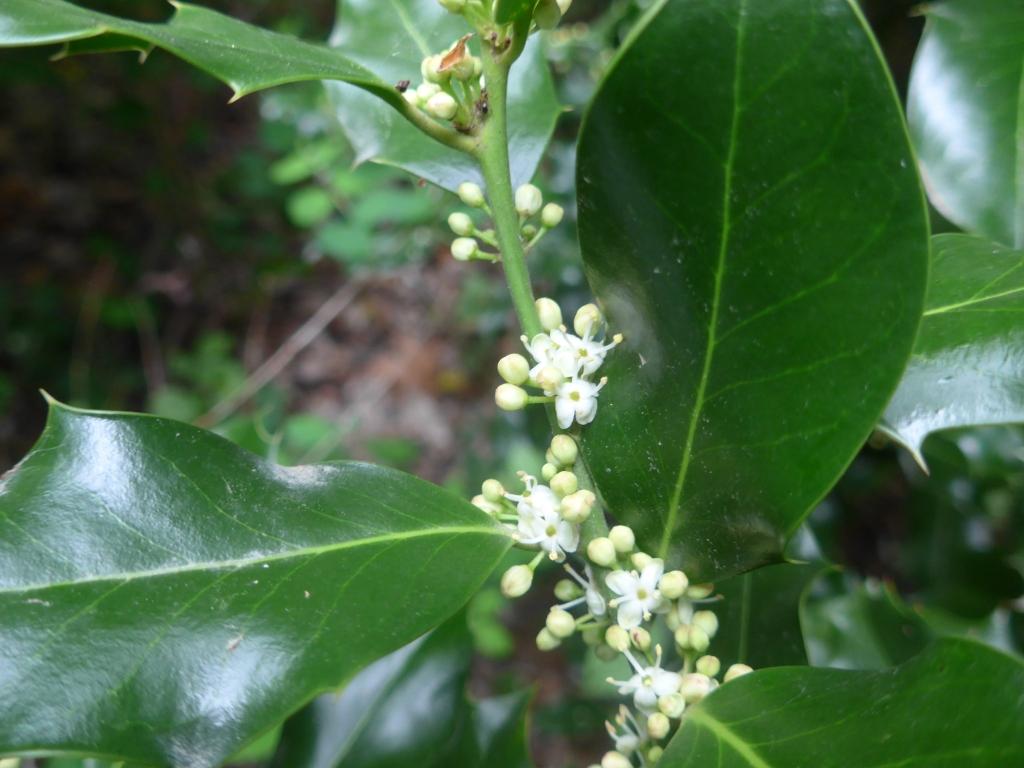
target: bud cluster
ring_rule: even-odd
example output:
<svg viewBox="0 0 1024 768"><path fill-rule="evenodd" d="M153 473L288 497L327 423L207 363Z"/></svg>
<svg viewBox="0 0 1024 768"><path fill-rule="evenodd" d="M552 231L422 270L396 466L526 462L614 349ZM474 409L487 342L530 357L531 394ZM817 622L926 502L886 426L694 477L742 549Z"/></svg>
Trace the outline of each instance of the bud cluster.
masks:
<svg viewBox="0 0 1024 768"><path fill-rule="evenodd" d="M564 218L564 210L560 205L550 202L544 205L543 196L541 190L532 184L524 184L516 189L514 198L515 208L518 214L520 223L520 236L524 244L524 249L528 252L549 230L558 226Z"/></svg>
<svg viewBox="0 0 1024 768"><path fill-rule="evenodd" d="M403 97L412 107L419 109L438 120L451 123L462 132L470 130L478 114L483 92L482 63L480 58L471 54L467 44L471 35L466 35L443 52L427 56L422 60L420 69L422 81L416 88L407 86L402 90Z"/></svg>
<svg viewBox="0 0 1024 768"><path fill-rule="evenodd" d="M607 344L603 316L595 304L588 304L578 310L574 319L574 335L563 325L561 307L548 297L536 300L536 308L544 331L530 339L524 336L522 340L533 361L532 365L524 356L517 354L508 355L499 361L498 370L505 382L496 389L495 400L500 408L510 411L520 410L532 402L553 402L559 427L567 430L574 422L586 426L596 417L599 393L606 383L606 377L595 383L592 379L604 361L608 352L623 341L622 334L616 334ZM543 396L530 396L524 385L541 390Z"/></svg>

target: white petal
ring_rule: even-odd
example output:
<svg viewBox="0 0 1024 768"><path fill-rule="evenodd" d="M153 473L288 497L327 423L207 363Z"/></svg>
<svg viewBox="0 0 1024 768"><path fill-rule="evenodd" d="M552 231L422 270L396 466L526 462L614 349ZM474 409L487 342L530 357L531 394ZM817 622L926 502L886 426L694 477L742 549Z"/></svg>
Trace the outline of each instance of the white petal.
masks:
<svg viewBox="0 0 1024 768"><path fill-rule="evenodd" d="M590 613L595 617L605 616L607 609L606 603L603 597L596 589L588 588L586 591L586 602Z"/></svg>
<svg viewBox="0 0 1024 768"><path fill-rule="evenodd" d="M585 425L591 423L596 416L598 403L596 397L584 398L579 401L576 408L576 421L581 425Z"/></svg>
<svg viewBox="0 0 1024 768"><path fill-rule="evenodd" d="M563 429L568 429L571 425L573 421L575 413L574 402L567 397L557 397L555 404L556 415L559 426Z"/></svg>
<svg viewBox="0 0 1024 768"><path fill-rule="evenodd" d="M643 609L639 602L634 600L631 600L624 603L620 604L617 610L617 622L623 629L630 629L638 627L642 623L643 613Z"/></svg>
<svg viewBox="0 0 1024 768"><path fill-rule="evenodd" d="M576 551L579 541L579 529L569 523L563 521L557 524L557 533L556 538L558 543L565 552L572 552Z"/></svg>
<svg viewBox="0 0 1024 768"><path fill-rule="evenodd" d="M680 687L682 678L679 674L663 670L659 670L653 677L653 689L658 696L662 696L677 692Z"/></svg>
<svg viewBox="0 0 1024 768"><path fill-rule="evenodd" d="M637 578L632 572L621 570L610 572L605 578L606 584L613 592L619 595L631 595L635 594L637 587Z"/></svg>
<svg viewBox="0 0 1024 768"><path fill-rule="evenodd" d="M658 584L664 572L664 562L660 559L654 559L645 566L640 576L640 581L647 591L654 591L658 586Z"/></svg>
<svg viewBox="0 0 1024 768"><path fill-rule="evenodd" d="M657 695L652 688L645 686L638 688L634 695L634 703L639 709L650 710L657 707Z"/></svg>

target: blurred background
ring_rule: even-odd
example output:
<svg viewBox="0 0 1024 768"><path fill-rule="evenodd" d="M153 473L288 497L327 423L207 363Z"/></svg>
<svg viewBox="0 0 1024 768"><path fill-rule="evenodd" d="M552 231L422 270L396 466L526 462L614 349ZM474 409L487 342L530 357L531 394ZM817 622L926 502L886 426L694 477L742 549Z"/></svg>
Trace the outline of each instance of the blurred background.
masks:
<svg viewBox="0 0 1024 768"><path fill-rule="evenodd" d="M471 496L486 476L508 479L521 467L539 468L548 428L540 413L507 415L492 406L495 360L518 347L518 332L498 267L453 262L445 218L458 207L456 198L387 166L355 166L319 84L292 85L228 104L228 89L158 50L141 66L132 53L49 61L50 50L0 52L0 472L10 467L30 448L45 422L44 389L60 400L88 408L147 411L208 427L270 460L293 464L352 458L387 463ZM1024 433L1001 427L940 436L929 441L930 477L881 440L868 446L810 522L823 554L872 596L887 588L928 614L1010 648L1024 641L1019 521L1024 511ZM533 684L536 689L531 746L539 766L587 765L607 748L601 723L610 711L603 672L585 659L582 646L551 655L537 652L532 641L546 613L549 590L535 590L512 610L492 583L468 608L477 654L471 685L473 693L486 696ZM573 217L574 140L583 108L606 62L646 3L641 0L576 0L566 23L550 36L549 55L562 101L567 107L537 183ZM336 11L334 0L205 0L204 4L245 20L311 39L327 39ZM574 308L588 300L571 223L547 236L531 258L537 290ZM904 0L863 0L902 94L923 21ZM169 11L163 0L89 0L89 7L143 20L163 20ZM572 697L580 687L594 695L588 702Z"/></svg>

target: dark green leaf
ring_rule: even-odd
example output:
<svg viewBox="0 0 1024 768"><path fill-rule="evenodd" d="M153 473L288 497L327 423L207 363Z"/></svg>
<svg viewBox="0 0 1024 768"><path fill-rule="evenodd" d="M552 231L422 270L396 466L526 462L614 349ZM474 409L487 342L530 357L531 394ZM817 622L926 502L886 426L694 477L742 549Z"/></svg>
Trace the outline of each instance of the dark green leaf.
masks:
<svg viewBox="0 0 1024 768"><path fill-rule="evenodd" d="M925 208L896 95L872 37L854 3L843 0L683 0L657 3L612 67L593 103L581 135L579 153L580 236L589 281L627 343L610 356L599 416L584 432L585 454L610 512L636 529L642 545L706 580L779 560L784 542L838 477L872 430L906 363L921 314L928 250Z"/></svg>
<svg viewBox="0 0 1024 768"><path fill-rule="evenodd" d="M493 17L499 24L506 24L511 22L520 16L524 13L532 11L533 6L536 4L536 0L495 0L494 4Z"/></svg>
<svg viewBox="0 0 1024 768"><path fill-rule="evenodd" d="M470 704L464 690L472 658L471 637L462 613L431 633L363 670L340 694L322 696L288 721L273 766L283 768L403 768L414 765L424 768L518 768L529 765L525 745L525 711L530 697L526 692Z"/></svg>
<svg viewBox="0 0 1024 768"><path fill-rule="evenodd" d="M659 762L659 768L810 766L817 768L848 768L852 766L905 766L1003 768L1024 762L1024 716L1020 694L1024 687L1024 665L1010 657L968 640L942 640L899 668L880 671L857 671L811 668L786 668L763 670L728 683L687 714L682 727Z"/></svg>
<svg viewBox="0 0 1024 768"><path fill-rule="evenodd" d="M975 236L950 234L933 237L932 264L923 321L907 371L881 422L881 429L909 449L922 466L921 445L929 433L956 427L1024 421L1024 269L1024 251L1015 251Z"/></svg>
<svg viewBox="0 0 1024 768"><path fill-rule="evenodd" d="M913 66L908 99L908 119L932 203L946 218L963 228L1009 245L1024 249L1024 0L948 0L926 4L927 24Z"/></svg>
<svg viewBox="0 0 1024 768"><path fill-rule="evenodd" d="M920 652L935 635L923 620L909 611L891 587L861 583L841 573L832 571L815 580L800 607L800 615L809 660L812 665L854 669L880 669L902 663Z"/></svg>
<svg viewBox="0 0 1024 768"><path fill-rule="evenodd" d="M354 463L286 468L268 464L214 435L177 422L146 416L78 411L55 405L38 445L0 484L0 690L19 693L0 697L0 752L75 752L163 765L215 766L319 692L341 685L361 667L429 630L462 606L509 547L508 536L482 513L447 492L402 473Z"/></svg>
<svg viewBox="0 0 1024 768"><path fill-rule="evenodd" d="M174 16L165 24L141 23L96 12L58 0L5 0L0 9L0 47L68 43L70 53L124 50L130 47L146 52L154 46L167 50L209 73L231 87L236 99L255 91L290 82L327 79L349 82L402 109L405 102L392 85L384 82L372 72L332 49L253 26L199 6L174 2Z"/></svg>
<svg viewBox="0 0 1024 768"><path fill-rule="evenodd" d="M421 81L420 67L423 57L443 51L469 31L465 19L446 11L436 0L341 0L331 42L353 60L371 69L392 84L409 79L413 88ZM400 167L452 191L465 180L483 183L474 159L431 140L377 100L343 83L330 83L327 88L336 102L338 118L360 161L370 160ZM512 70L509 87L509 126L511 169L514 186L531 180L552 132L560 110L539 36L533 38ZM470 40L471 49L479 43Z"/></svg>

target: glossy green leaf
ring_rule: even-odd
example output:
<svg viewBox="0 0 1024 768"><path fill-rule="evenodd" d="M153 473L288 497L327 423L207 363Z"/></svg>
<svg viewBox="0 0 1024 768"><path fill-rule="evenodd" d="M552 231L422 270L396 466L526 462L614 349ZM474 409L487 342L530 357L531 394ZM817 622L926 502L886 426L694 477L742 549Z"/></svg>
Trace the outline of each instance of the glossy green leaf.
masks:
<svg viewBox="0 0 1024 768"><path fill-rule="evenodd" d="M199 6L175 2L173 17L165 24L141 23L96 12L59 0L5 0L0 7L0 47L68 43L70 53L103 52L133 48L147 53L154 45L174 54L216 77L232 89L236 99L253 92L280 84L307 80L336 79L350 83L399 108L405 105L402 97L393 87L353 60L332 49L253 26Z"/></svg>
<svg viewBox="0 0 1024 768"><path fill-rule="evenodd" d="M705 579L779 560L785 542L862 446L899 381L920 319L927 265L927 224L923 200L896 94L869 30L854 3L847 0L681 0L656 3L611 68L593 103L580 138L578 172L580 237L588 278L626 344L609 357L598 419L584 430L585 454L602 495L614 516L634 527L643 546Z"/></svg>
<svg viewBox="0 0 1024 768"><path fill-rule="evenodd" d="M39 443L0 485L0 690L19 693L0 697L0 752L74 752L161 765L215 766L319 692L339 686L366 664L416 638L455 612L477 588L511 544L507 535L481 512L443 490L401 473L356 463L286 468L269 464L210 433L177 422L138 415L78 411L55 405Z"/></svg>
<svg viewBox="0 0 1024 768"><path fill-rule="evenodd" d="M701 768L712 765L722 768L770 768L776 766L813 766L817 768L848 768L852 766L928 766L932 768L1003 768L1024 762L1024 708L1019 691L1024 690L1024 663L971 641L945 639L898 668L880 671L859 671L813 668L782 668L759 671L728 683L690 711L659 763L659 768Z"/></svg>
<svg viewBox="0 0 1024 768"><path fill-rule="evenodd" d="M928 434L949 428L1024 421L1024 251L1012 250L977 236L951 234L934 236L932 264L923 321L907 371L879 427L909 450L924 467L921 445Z"/></svg>
<svg viewBox="0 0 1024 768"><path fill-rule="evenodd" d="M525 13L531 11L537 0L494 0L493 13L494 20L501 24L505 24L509 23Z"/></svg>
<svg viewBox="0 0 1024 768"><path fill-rule="evenodd" d="M436 0L341 0L331 44L390 83L410 80L413 88L421 82L420 67L423 57L441 52L470 31L464 18L447 12ZM334 100L338 119L360 162L370 160L400 167L452 191L463 181L483 182L474 159L429 139L377 100L344 83L329 83L328 90ZM511 171L515 186L531 180L554 128L560 110L539 36L534 36L513 68L509 85L509 132ZM479 42L471 39L469 45L472 50Z"/></svg>
<svg viewBox="0 0 1024 768"><path fill-rule="evenodd" d="M404 768L411 765L441 768L456 765L462 768L505 766L516 768L529 765L525 747L525 709L529 696L525 692L471 704L464 693L474 650L464 615L460 614L426 636L374 663L355 677L341 693L322 696L288 721L273 764L274 768Z"/></svg>
<svg viewBox="0 0 1024 768"><path fill-rule="evenodd" d="M1024 248L1024 0L949 0L924 4L928 21L913 65L908 98L908 119L931 201L944 216L962 228L1008 245Z"/></svg>
<svg viewBox="0 0 1024 768"><path fill-rule="evenodd" d="M809 661L812 665L852 669L882 669L904 662L920 652L935 635L924 621L907 609L891 586L861 583L839 572L833 571L816 578L799 608Z"/></svg>

